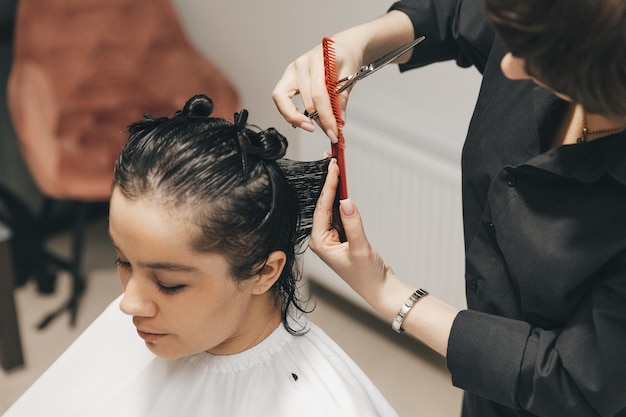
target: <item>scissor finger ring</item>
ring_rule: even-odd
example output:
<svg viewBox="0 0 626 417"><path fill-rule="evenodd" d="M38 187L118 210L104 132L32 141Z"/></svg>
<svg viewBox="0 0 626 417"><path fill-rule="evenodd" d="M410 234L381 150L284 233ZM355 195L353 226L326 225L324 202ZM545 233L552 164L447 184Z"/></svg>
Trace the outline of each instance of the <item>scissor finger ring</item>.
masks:
<svg viewBox="0 0 626 417"><path fill-rule="evenodd" d="M303 114L307 117L311 119L314 119L318 117L318 113L319 112L315 111L311 113L309 113L306 109Z"/></svg>

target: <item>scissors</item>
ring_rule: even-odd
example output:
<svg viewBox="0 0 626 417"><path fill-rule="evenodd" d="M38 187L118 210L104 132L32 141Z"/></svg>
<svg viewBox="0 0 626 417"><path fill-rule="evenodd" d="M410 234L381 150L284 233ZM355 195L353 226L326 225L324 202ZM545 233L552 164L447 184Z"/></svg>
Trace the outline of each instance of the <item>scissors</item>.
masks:
<svg viewBox="0 0 626 417"><path fill-rule="evenodd" d="M365 78L392 62L397 58L407 52L425 39L425 36L421 36L410 42L380 57L369 64L363 66L355 73L349 76L343 78L337 81L337 84L345 83L338 89L336 93L339 94L352 86L357 82ZM317 111L309 114L306 110L304 114L311 119L314 119L318 117Z"/></svg>

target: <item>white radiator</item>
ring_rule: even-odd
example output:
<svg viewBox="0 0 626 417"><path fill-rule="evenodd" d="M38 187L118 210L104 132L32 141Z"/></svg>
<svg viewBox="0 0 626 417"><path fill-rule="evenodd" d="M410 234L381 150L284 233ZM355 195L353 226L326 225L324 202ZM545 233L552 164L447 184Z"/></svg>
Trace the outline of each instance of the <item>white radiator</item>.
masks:
<svg viewBox="0 0 626 417"><path fill-rule="evenodd" d="M370 242L403 280L424 288L455 306L465 309L464 280L464 261L461 201L460 149L451 150L437 144L432 132L410 132L361 116L352 111L345 129L348 195L357 203L364 221L365 229ZM303 265L304 276L369 310L373 311L337 276L311 252L307 250ZM327 142L322 138L316 139L306 138L297 140L301 159L321 158Z"/></svg>

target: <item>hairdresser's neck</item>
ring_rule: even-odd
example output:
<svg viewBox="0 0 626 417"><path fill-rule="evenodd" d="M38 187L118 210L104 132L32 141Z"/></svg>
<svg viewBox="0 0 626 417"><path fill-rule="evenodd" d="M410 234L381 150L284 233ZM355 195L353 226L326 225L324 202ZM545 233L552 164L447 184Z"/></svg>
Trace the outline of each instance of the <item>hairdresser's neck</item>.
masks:
<svg viewBox="0 0 626 417"><path fill-rule="evenodd" d="M240 320L231 336L222 343L208 351L213 354L226 355L239 353L248 350L257 345L267 338L281 324L281 313L280 304L276 303L275 298L269 293L265 293L260 295L253 295L248 305L247 310Z"/></svg>
<svg viewBox="0 0 626 417"><path fill-rule="evenodd" d="M583 128L586 128L589 133L586 138L587 141L595 140L621 130L619 127L626 126L626 121L615 117L609 117L601 114L585 112L582 106L571 102L560 129L555 137L553 144L554 147L566 144L575 144L582 135Z"/></svg>

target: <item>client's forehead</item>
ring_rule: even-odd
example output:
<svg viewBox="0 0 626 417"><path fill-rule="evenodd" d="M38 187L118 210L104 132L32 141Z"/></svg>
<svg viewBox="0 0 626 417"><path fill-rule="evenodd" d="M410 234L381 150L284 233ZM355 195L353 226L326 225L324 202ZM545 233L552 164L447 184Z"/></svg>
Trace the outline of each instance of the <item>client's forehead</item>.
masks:
<svg viewBox="0 0 626 417"><path fill-rule="evenodd" d="M179 245L191 248L190 237L196 226L194 222L190 221L190 209L183 206L176 209L153 198L128 198L116 187L113 191L110 203L109 215L110 233L113 239L120 237L126 237L132 240L139 239L174 242Z"/></svg>

